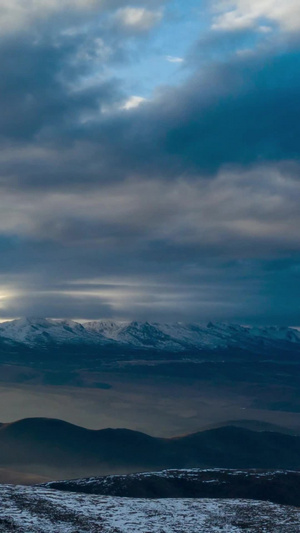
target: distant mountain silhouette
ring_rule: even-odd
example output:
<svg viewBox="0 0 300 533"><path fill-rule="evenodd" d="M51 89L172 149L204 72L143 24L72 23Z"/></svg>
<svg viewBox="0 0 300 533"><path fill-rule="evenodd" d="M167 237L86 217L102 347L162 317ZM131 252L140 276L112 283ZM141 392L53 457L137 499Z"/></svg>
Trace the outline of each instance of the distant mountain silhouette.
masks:
<svg viewBox="0 0 300 533"><path fill-rule="evenodd" d="M271 432L258 432L236 427L223 427L200 432L195 434L169 439L155 438L142 433L125 429L107 429L96 431L87 429L58 420L41 418L23 420L10 424L5 424L0 427L0 468L26 471L53 478L77 477L115 473L120 473L167 468L254 468L277 469L300 469L300 437Z"/></svg>
<svg viewBox="0 0 300 533"><path fill-rule="evenodd" d="M243 428L251 430L257 432L270 432L281 433L291 435L296 435L300 436L300 427L293 429L261 420L241 419L235 420L229 420L205 426L201 428L201 431L215 429L222 427L231 426Z"/></svg>

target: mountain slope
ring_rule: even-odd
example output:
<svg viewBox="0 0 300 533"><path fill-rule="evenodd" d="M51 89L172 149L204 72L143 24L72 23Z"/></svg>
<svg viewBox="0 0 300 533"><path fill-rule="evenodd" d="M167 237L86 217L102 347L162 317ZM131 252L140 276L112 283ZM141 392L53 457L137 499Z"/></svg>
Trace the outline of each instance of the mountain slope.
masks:
<svg viewBox="0 0 300 533"><path fill-rule="evenodd" d="M46 487L64 491L111 496L139 498L228 498L249 499L265 501L270 501L274 503L300 507L300 472L284 471L238 470L208 469L203 470L197 469L181 470L166 470L158 472L137 473L126 475L116 475L47 483Z"/></svg>
<svg viewBox="0 0 300 533"><path fill-rule="evenodd" d="M34 319L25 318L11 321L0 324L0 337L6 338L30 346L39 346L55 344L73 344L75 343L88 344L107 341L101 334L94 335L85 328L79 323L69 320Z"/></svg>

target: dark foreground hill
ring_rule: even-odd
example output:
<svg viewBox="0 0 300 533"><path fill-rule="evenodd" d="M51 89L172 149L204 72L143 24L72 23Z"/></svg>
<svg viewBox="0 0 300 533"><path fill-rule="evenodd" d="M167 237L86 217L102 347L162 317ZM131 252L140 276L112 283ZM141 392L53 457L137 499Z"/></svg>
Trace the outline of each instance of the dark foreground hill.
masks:
<svg viewBox="0 0 300 533"><path fill-rule="evenodd" d="M139 473L117 476L119 475L47 483L45 487L63 491L110 496L137 498L212 498L247 499L269 501L278 504L289 505L300 507L300 472L282 471L205 469L203 470L197 469L181 470L167 470L156 472Z"/></svg>
<svg viewBox="0 0 300 533"><path fill-rule="evenodd" d="M172 439L155 438L142 433L124 429L108 429L96 431L83 428L59 420L35 418L22 420L11 424L5 424L0 427L0 468L46 476L50 479L58 479L118 473L125 473L173 468L248 468L300 470L300 437L271 432L258 432L236 427L222 427Z"/></svg>

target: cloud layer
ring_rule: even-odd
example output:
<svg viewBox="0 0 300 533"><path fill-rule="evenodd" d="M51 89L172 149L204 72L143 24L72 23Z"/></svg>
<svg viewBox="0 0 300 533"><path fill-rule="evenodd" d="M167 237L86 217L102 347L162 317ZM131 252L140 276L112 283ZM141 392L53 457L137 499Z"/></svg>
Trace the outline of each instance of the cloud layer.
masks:
<svg viewBox="0 0 300 533"><path fill-rule="evenodd" d="M298 7L292 1L278 11L276 2L219 2L213 15L207 10L208 23L188 45L185 56L180 49L166 47L168 33L177 19L173 3L139 1L124 6L124 2L78 1L21 2L0 2L4 15L0 53L2 73L0 84L0 253L0 314L3 318L24 315L65 316L79 318L102 317L201 320L217 319L256 322L298 323L298 299L300 242L298 228L300 224L299 196L300 48L291 23ZM278 23L278 30L256 32L270 21ZM152 87L155 76L155 90L139 92L139 87ZM163 83L166 68L171 69L168 84ZM196 16L190 4L190 18Z"/></svg>

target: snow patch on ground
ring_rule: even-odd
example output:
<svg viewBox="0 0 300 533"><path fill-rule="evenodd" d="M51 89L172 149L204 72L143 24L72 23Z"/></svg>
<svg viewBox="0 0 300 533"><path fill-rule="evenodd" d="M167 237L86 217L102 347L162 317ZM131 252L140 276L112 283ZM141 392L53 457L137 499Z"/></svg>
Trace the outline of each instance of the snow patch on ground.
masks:
<svg viewBox="0 0 300 533"><path fill-rule="evenodd" d="M0 531L7 533L11 531L23 533L159 533L242 533L246 532L269 533L300 533L300 511L294 508L276 505L270 503L242 500L217 500L175 499L153 500L108 497L70 493L64 493L40 487L0 486Z"/></svg>

